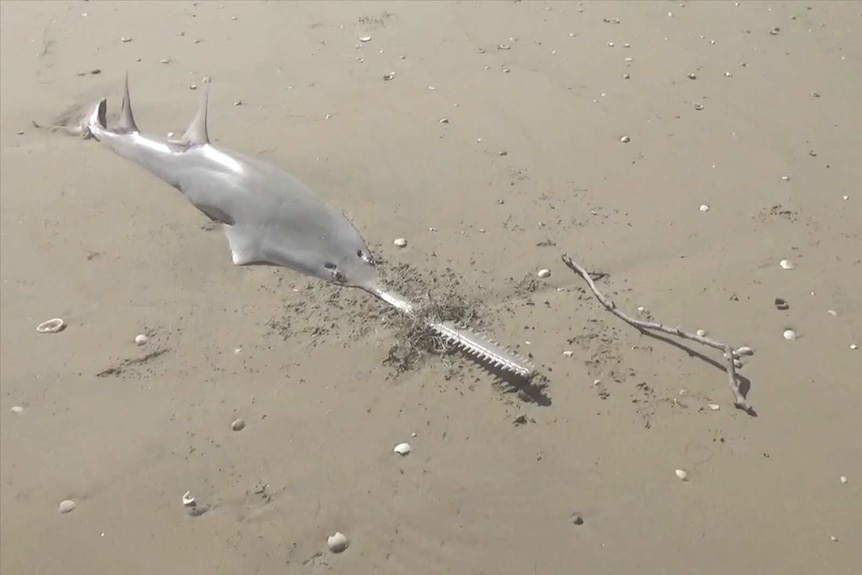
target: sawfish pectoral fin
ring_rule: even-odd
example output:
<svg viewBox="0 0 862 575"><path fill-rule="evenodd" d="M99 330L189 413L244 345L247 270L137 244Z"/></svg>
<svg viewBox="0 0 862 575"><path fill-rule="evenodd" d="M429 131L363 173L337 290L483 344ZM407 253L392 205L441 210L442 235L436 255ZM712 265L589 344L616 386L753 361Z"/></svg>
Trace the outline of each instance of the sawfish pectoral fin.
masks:
<svg viewBox="0 0 862 575"><path fill-rule="evenodd" d="M243 226L225 224L223 227L224 232L228 240L232 256L233 265L242 266L260 263L265 263L263 256L260 252L259 243L253 234Z"/></svg>

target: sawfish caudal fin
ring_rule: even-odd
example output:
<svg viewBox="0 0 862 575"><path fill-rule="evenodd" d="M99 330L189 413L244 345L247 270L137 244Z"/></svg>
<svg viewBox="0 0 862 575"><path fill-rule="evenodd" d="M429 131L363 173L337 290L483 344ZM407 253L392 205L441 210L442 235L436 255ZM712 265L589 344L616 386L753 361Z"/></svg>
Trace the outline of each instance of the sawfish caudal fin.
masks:
<svg viewBox="0 0 862 575"><path fill-rule="evenodd" d="M135 122L130 102L128 78L128 71L125 76L124 87L124 91L121 114L118 125L115 131L123 134L140 132Z"/></svg>
<svg viewBox="0 0 862 575"><path fill-rule="evenodd" d="M183 135L182 142L189 146L195 146L209 144L207 125L208 91L207 83L202 92L199 107L195 117L189 127Z"/></svg>

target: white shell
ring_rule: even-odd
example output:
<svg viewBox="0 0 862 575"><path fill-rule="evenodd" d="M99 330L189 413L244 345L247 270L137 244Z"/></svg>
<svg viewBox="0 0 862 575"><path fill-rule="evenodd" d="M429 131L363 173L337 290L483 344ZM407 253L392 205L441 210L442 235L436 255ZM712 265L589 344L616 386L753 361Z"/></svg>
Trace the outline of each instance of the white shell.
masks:
<svg viewBox="0 0 862 575"><path fill-rule="evenodd" d="M536 275L540 278L548 278L551 274L550 270L546 269L540 269Z"/></svg>
<svg viewBox="0 0 862 575"><path fill-rule="evenodd" d="M686 471L681 469L676 469L675 472L676 476L682 481L687 481L688 477L688 475Z"/></svg>
<svg viewBox="0 0 862 575"><path fill-rule="evenodd" d="M844 484L848 483L848 478L845 476L840 476L839 479L840 483Z"/></svg>
<svg viewBox="0 0 862 575"><path fill-rule="evenodd" d="M231 429L234 431L241 431L246 425L245 421L243 419L239 418L235 420L234 420L231 425Z"/></svg>
<svg viewBox="0 0 862 575"><path fill-rule="evenodd" d="M23 413L24 409L22 406L14 406L9 409L13 413L19 414Z"/></svg>
<svg viewBox="0 0 862 575"><path fill-rule="evenodd" d="M397 247L398 247L402 248L407 246L407 240L403 238L396 238L393 242L393 244Z"/></svg>
<svg viewBox="0 0 862 575"><path fill-rule="evenodd" d="M372 37L370 36L363 36L358 39L362 42L367 42L371 41Z"/></svg>
<svg viewBox="0 0 862 575"><path fill-rule="evenodd" d="M328 537L327 544L329 551L333 553L340 553L346 550L349 546L349 540L342 532L338 532Z"/></svg>
<svg viewBox="0 0 862 575"><path fill-rule="evenodd" d="M64 321L60 318L54 318L44 322L40 324L36 327L37 332L42 333L57 333L65 329L66 325Z"/></svg>
<svg viewBox="0 0 862 575"><path fill-rule="evenodd" d="M783 337L787 340L789 341L794 340L797 338L797 334L792 330L788 329L783 332Z"/></svg>
<svg viewBox="0 0 862 575"><path fill-rule="evenodd" d="M141 346L147 343L148 339L148 337L144 334L140 334L136 336L134 340L137 345Z"/></svg>
<svg viewBox="0 0 862 575"><path fill-rule="evenodd" d="M710 206L706 204L702 204L699 208L700 212L707 212L710 210Z"/></svg>
<svg viewBox="0 0 862 575"><path fill-rule="evenodd" d="M708 405L711 411L718 411L720 408L720 406L721 405L712 403Z"/></svg>
<svg viewBox="0 0 862 575"><path fill-rule="evenodd" d="M182 497L182 504L186 507L191 507L196 505L195 499L188 490Z"/></svg>
<svg viewBox="0 0 862 575"><path fill-rule="evenodd" d="M393 451L398 454L404 456L410 453L412 449L408 443L400 443L394 447Z"/></svg>
<svg viewBox="0 0 862 575"><path fill-rule="evenodd" d="M782 259L779 263L780 267L783 269L787 270L791 270L795 268L795 265L790 261L786 259Z"/></svg>
<svg viewBox="0 0 862 575"><path fill-rule="evenodd" d="M565 357L572 357L573 355L573 351L569 350L567 350L562 352Z"/></svg>
<svg viewBox="0 0 862 575"><path fill-rule="evenodd" d="M66 514L71 512L75 510L77 506L75 502L67 499L60 502L58 508L58 512L62 514Z"/></svg>
<svg viewBox="0 0 862 575"><path fill-rule="evenodd" d="M858 349L858 345L856 344L850 344L849 348L851 349L849 350L856 350Z"/></svg>
<svg viewBox="0 0 862 575"><path fill-rule="evenodd" d="M618 140L623 143L629 143L631 140L632 139L628 136L623 136Z"/></svg>
<svg viewBox="0 0 862 575"><path fill-rule="evenodd" d="M702 337L706 336L706 331L702 329L698 329L696 332L696 335L700 337Z"/></svg>

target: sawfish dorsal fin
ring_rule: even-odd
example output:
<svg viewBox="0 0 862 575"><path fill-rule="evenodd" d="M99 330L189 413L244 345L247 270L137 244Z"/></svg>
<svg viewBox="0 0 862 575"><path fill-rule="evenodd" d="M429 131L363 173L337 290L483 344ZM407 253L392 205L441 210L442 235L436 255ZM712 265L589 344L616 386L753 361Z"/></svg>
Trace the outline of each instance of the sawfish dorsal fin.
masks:
<svg viewBox="0 0 862 575"><path fill-rule="evenodd" d="M204 145L209 143L207 127L208 88L208 87L208 83L201 93L199 107L197 113L190 125L184 134L182 140L186 145L193 146Z"/></svg>
<svg viewBox="0 0 862 575"><path fill-rule="evenodd" d="M132 133L140 131L136 125L131 107L129 92L128 77L128 73L126 73L124 84L124 92L122 104L122 109L117 130L120 133Z"/></svg>

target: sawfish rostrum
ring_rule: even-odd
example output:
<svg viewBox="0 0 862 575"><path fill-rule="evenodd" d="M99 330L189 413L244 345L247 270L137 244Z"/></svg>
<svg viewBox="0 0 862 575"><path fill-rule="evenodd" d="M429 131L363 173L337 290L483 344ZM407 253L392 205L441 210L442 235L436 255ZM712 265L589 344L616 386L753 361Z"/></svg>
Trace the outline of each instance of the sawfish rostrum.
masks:
<svg viewBox="0 0 862 575"><path fill-rule="evenodd" d="M121 114L116 127L107 127L107 99L101 99L84 119L81 127L86 136L105 144L117 154L136 163L178 190L198 209L223 227L235 265L277 265L341 285L363 289L412 316L417 310L411 302L381 284L375 261L364 240L355 227L342 213L327 204L298 179L274 165L210 144L207 127L207 91L203 90L196 116L180 140L167 139L141 133L135 122L126 77ZM532 367L519 357L493 342L448 322L429 321L429 327L450 343L458 346L479 359L523 377L532 376Z"/></svg>

